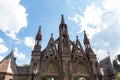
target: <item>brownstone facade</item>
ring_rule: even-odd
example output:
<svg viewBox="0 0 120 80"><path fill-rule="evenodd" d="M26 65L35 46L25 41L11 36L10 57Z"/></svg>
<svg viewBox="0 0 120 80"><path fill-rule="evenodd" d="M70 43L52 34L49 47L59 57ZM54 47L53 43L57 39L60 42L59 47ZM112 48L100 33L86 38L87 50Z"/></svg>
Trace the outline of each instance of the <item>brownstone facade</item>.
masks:
<svg viewBox="0 0 120 80"><path fill-rule="evenodd" d="M30 65L29 80L65 80L79 80L76 78L84 77L85 79L86 80L100 80L100 75L101 77L100 69L97 60L96 56L93 51L91 47L90 48L90 43L88 38L84 30L84 42L85 48L84 50L78 38L78 36L76 37L76 41L74 42L70 40L67 28L67 24L65 24L64 18L62 14L61 22L59 26L59 36L55 41L52 33L51 36L51 37L46 48L42 51L41 50L41 44L42 38L41 29L40 27L36 36L36 42L34 48L34 49L32 52L32 57Z"/></svg>
<svg viewBox="0 0 120 80"><path fill-rule="evenodd" d="M29 75L29 67L21 66L17 66L15 61L16 59L13 55L13 51L11 51L9 55L4 58L0 63L0 80L28 80L28 75L29 77L28 73Z"/></svg>
<svg viewBox="0 0 120 80"><path fill-rule="evenodd" d="M41 51L41 44L42 38L41 27L40 27L36 36L34 48L32 52L31 59L31 61L29 67L19 66L16 65L15 60L16 60L13 55L13 51L5 58L0 62L0 80L105 80L106 75L104 78L102 76L101 69L98 62L95 54L92 49L90 45L90 43L85 31L84 32L84 49L80 42L78 36L76 36L76 40L75 42L70 40L67 28L67 24L65 24L64 18L62 14L61 21L61 22L59 26L59 34L58 38L54 40L53 34L51 34L51 36L46 48L45 49Z"/></svg>

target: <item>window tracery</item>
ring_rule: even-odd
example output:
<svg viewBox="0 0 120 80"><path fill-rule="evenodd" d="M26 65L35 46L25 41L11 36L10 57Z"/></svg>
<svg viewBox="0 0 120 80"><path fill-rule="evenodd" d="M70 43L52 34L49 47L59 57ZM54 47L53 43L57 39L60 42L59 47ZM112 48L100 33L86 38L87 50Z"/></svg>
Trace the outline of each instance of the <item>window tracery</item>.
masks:
<svg viewBox="0 0 120 80"><path fill-rule="evenodd" d="M79 73L84 74L88 74L88 71L86 65L82 64L83 63L78 63L75 67L74 69L74 73Z"/></svg>
<svg viewBox="0 0 120 80"><path fill-rule="evenodd" d="M43 73L58 73L58 69L55 64L51 63L45 67L43 71Z"/></svg>

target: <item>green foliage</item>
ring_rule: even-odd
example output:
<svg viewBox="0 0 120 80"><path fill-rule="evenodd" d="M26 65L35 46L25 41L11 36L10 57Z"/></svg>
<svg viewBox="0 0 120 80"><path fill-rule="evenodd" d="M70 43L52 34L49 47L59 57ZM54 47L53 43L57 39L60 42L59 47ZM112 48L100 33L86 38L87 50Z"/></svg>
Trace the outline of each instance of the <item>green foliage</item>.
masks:
<svg viewBox="0 0 120 80"><path fill-rule="evenodd" d="M116 80L120 80L120 73L119 71L116 75Z"/></svg>
<svg viewBox="0 0 120 80"><path fill-rule="evenodd" d="M29 66L29 64L22 65L25 67L28 68Z"/></svg>
<svg viewBox="0 0 120 80"><path fill-rule="evenodd" d="M88 80L86 78L82 77L76 77L75 80Z"/></svg>
<svg viewBox="0 0 120 80"><path fill-rule="evenodd" d="M120 61L120 55L117 56L119 61Z"/></svg>
<svg viewBox="0 0 120 80"><path fill-rule="evenodd" d="M55 80L55 78L51 77L46 77L42 80Z"/></svg>
<svg viewBox="0 0 120 80"><path fill-rule="evenodd" d="M114 80L120 80L120 72L119 72L115 75L115 79L111 79Z"/></svg>

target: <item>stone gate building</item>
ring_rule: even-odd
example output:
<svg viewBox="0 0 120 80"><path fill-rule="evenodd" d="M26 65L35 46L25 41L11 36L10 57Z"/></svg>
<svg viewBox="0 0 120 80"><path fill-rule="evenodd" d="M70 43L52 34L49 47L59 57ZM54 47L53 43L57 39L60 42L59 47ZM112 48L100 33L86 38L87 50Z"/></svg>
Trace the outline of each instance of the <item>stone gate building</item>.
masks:
<svg viewBox="0 0 120 80"><path fill-rule="evenodd" d="M31 57L31 61L29 67L25 67L23 66L21 67L16 65L15 60L16 60L13 55L13 51L6 57L0 62L0 80L103 80L102 77L101 70L99 65L95 54L92 49L90 45L90 43L85 31L84 32L84 49L80 42L78 36L76 36L76 41L74 42L70 40L67 28L67 24L65 23L63 15L62 14L61 21L61 22L59 26L59 35L57 39L55 40L53 36L53 34L52 33L46 48L45 49L41 51L41 40L42 42L41 26L39 29L36 36L35 41L34 49L33 49ZM107 80L107 78L105 79Z"/></svg>

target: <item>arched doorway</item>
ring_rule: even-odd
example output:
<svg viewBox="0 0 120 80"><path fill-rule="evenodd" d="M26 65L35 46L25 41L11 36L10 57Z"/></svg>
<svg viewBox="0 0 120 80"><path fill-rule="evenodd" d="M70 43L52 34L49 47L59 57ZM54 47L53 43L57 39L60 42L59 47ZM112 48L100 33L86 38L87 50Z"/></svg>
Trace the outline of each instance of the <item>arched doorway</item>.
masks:
<svg viewBox="0 0 120 80"><path fill-rule="evenodd" d="M85 77L75 77L75 80L89 80Z"/></svg>
<svg viewBox="0 0 120 80"><path fill-rule="evenodd" d="M44 78L42 79L44 80L57 80L53 77L46 77Z"/></svg>
<svg viewBox="0 0 120 80"><path fill-rule="evenodd" d="M86 66L88 65L82 62L78 62L74 67L74 71L73 76L74 80L89 80L90 76L90 70L88 66Z"/></svg>
<svg viewBox="0 0 120 80"><path fill-rule="evenodd" d="M45 64L43 67L42 72L42 78L41 76L42 80L59 80L60 78L60 68L57 63L56 61L51 59L52 60L50 60L46 63Z"/></svg>

